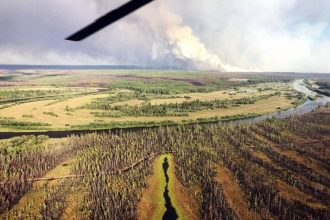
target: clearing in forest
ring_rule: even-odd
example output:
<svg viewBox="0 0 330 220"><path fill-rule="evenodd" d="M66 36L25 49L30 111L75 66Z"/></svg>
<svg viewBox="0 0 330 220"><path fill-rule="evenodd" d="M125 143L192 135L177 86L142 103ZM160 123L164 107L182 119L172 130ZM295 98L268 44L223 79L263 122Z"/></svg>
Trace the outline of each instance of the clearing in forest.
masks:
<svg viewBox="0 0 330 220"><path fill-rule="evenodd" d="M24 196L20 200L15 206L13 206L9 212L2 215L0 215L0 219L37 219L41 218L40 213L46 194L46 189L54 188L59 186L62 180L57 178L56 180L46 181L38 181L34 183L32 189ZM72 167L76 159L70 159L60 164L52 170L47 173L43 178L49 178L56 177L65 176L69 175Z"/></svg>
<svg viewBox="0 0 330 220"><path fill-rule="evenodd" d="M189 200L180 183L175 176L175 170L173 160L173 156L169 154L160 156L156 159L154 163L153 174L149 180L148 187L143 194L142 199L139 204L139 220L150 219L161 219L166 216L170 216L171 218L184 219L198 219L195 208L193 208L193 204Z"/></svg>

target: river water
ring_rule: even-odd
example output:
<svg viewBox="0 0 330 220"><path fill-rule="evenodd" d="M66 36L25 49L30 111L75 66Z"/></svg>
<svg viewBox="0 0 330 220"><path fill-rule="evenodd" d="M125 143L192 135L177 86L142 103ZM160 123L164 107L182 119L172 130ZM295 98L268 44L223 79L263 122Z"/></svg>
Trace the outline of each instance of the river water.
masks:
<svg viewBox="0 0 330 220"><path fill-rule="evenodd" d="M308 99L308 100L300 106L283 111L275 112L252 118L243 119L232 121L224 122L219 123L225 124L230 124L253 123L257 122L274 117L280 119L286 118L292 115L299 115L304 114L310 112L314 110L320 106L324 105L330 101L330 97L318 94L308 89L304 83L304 79L298 79L293 82L293 88L298 91L311 96L320 96L314 101ZM115 133L122 130L132 131L144 128L146 127L139 127L137 128L117 128L109 130L109 129L98 130L92 131L94 130L64 131L58 131L36 132L0 132L0 139L7 139L13 137L25 135L45 135L51 138L63 138L72 135L81 135L94 132L99 133ZM218 123L220 122L209 122L212 123ZM158 127L159 126L154 126L151 128Z"/></svg>
<svg viewBox="0 0 330 220"><path fill-rule="evenodd" d="M307 99L302 105L283 111L275 112L252 118L238 120L233 123L253 122L257 122L274 117L275 118L281 119L286 118L293 115L299 115L304 114L310 112L314 110L320 106L324 105L330 102L330 97L325 96L317 93L308 89L305 84L303 79L299 79L294 81L292 85L295 90L303 93L308 96L320 96L315 100L314 101Z"/></svg>

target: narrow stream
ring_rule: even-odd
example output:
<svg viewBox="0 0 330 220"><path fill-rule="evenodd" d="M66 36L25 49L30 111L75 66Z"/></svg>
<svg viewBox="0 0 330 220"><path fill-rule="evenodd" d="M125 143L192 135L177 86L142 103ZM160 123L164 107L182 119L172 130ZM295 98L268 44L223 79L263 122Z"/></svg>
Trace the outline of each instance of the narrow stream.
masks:
<svg viewBox="0 0 330 220"><path fill-rule="evenodd" d="M169 183L169 177L167 173L168 169L169 169L169 165L167 157L165 157L162 165L166 182L166 184L163 195L165 202L166 211L165 212L162 219L165 220L174 220L178 219L179 216L178 215L175 208L172 205L171 199L169 195L168 185Z"/></svg>

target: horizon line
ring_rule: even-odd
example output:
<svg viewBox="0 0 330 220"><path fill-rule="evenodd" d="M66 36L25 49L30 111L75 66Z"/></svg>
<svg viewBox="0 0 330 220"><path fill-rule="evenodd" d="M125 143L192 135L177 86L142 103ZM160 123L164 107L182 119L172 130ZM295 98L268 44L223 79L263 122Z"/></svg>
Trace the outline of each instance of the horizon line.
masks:
<svg viewBox="0 0 330 220"><path fill-rule="evenodd" d="M118 70L151 70L174 71L180 71L195 72L199 71L204 72L209 72L230 73L273 73L302 74L330 74L330 72L310 72L288 71L229 71L211 70L213 69L208 70L192 69L188 68L184 68L169 66L153 66L127 65L105 64L48 64L0 64L0 69L10 70L29 69L64 69L66 68L70 70L77 70L81 69L90 70L96 69L95 70L107 69Z"/></svg>

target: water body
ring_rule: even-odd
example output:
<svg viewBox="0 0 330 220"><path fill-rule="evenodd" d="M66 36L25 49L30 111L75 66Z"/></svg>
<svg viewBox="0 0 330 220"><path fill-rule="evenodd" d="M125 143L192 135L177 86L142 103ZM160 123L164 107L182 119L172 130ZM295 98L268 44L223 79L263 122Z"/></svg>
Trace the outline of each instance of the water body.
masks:
<svg viewBox="0 0 330 220"><path fill-rule="evenodd" d="M314 110L320 106L324 105L330 101L330 97L325 96L314 92L308 89L304 83L303 79L298 79L293 82L294 89L307 95L315 96L316 95L320 97L314 101L308 100L300 106L283 111L276 112L263 115L252 118L242 119L236 120L234 121L222 122L219 123L225 124L231 124L252 123L259 122L271 118L276 118L281 119L286 118L293 115L299 115L304 114L310 112ZM111 134L116 133L120 131L134 131L145 128L147 127L136 127L132 128L117 128L113 129L91 130L81 130L59 131L33 132L0 132L0 139L7 139L13 137L27 135L45 135L51 138L62 138L67 137L71 135L82 135L90 133L107 133ZM157 128L160 126L152 126L151 128ZM206 122L209 123L218 123L220 122ZM204 122L200 124L205 124Z"/></svg>
<svg viewBox="0 0 330 220"><path fill-rule="evenodd" d="M237 120L236 123L239 122L257 122L262 121L266 119L274 118L281 119L286 118L293 115L299 115L311 112L320 106L322 106L330 102L330 97L325 96L317 93L308 89L305 84L303 79L298 79L293 82L293 88L297 91L301 92L308 96L320 96L314 101L308 99L307 101L306 101L301 105L297 107L293 108L283 111L275 112L252 118Z"/></svg>
<svg viewBox="0 0 330 220"><path fill-rule="evenodd" d="M169 195L168 185L169 183L169 177L167 173L168 169L169 169L169 165L167 157L165 157L162 165L166 182L166 184L163 195L165 202L166 211L165 212L162 218L164 220L174 220L178 219L179 216L178 215L175 208L172 206L171 199Z"/></svg>
<svg viewBox="0 0 330 220"><path fill-rule="evenodd" d="M299 80L295 80L293 83L293 87L294 89L307 95L316 96L317 94L317 93L308 89L305 84L303 79L297 79Z"/></svg>

